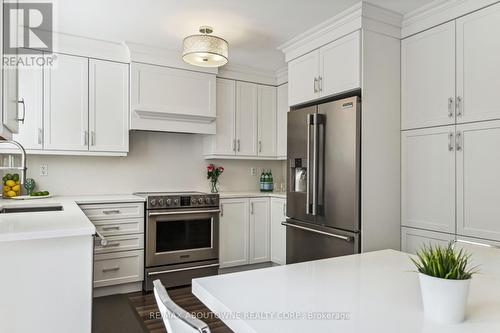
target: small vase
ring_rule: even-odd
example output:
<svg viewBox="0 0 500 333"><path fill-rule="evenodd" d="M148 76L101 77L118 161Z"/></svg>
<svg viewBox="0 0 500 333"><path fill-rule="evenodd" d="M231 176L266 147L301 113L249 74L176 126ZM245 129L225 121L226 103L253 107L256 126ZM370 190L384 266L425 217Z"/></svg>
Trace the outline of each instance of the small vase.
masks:
<svg viewBox="0 0 500 333"><path fill-rule="evenodd" d="M438 278L419 273L420 285L425 316L430 319L439 322L449 324L456 324L464 321L470 281L472 279L462 280L454 280Z"/></svg>
<svg viewBox="0 0 500 333"><path fill-rule="evenodd" d="M218 180L210 180L209 185L211 194L212 193L218 193L219 191L219 185Z"/></svg>

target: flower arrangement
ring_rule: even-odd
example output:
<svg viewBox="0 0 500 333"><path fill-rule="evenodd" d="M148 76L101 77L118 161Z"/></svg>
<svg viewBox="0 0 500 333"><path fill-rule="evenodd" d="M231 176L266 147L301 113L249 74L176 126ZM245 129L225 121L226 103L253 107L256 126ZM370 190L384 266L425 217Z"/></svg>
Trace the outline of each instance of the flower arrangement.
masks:
<svg viewBox="0 0 500 333"><path fill-rule="evenodd" d="M218 180L219 176L223 173L225 167L221 166L217 167L213 164L209 164L207 167L207 179L209 179L210 183L210 187L211 193L218 193Z"/></svg>

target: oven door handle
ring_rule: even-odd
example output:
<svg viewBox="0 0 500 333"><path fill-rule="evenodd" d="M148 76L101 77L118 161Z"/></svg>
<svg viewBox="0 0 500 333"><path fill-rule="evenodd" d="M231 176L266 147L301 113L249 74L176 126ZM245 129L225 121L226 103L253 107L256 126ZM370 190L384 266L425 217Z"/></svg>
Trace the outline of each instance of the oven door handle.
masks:
<svg viewBox="0 0 500 333"><path fill-rule="evenodd" d="M158 212L150 212L149 211L148 216L154 216L173 215L183 215L187 214L214 213L219 213L220 211L220 209L215 209L211 210L200 210L182 211L178 211Z"/></svg>

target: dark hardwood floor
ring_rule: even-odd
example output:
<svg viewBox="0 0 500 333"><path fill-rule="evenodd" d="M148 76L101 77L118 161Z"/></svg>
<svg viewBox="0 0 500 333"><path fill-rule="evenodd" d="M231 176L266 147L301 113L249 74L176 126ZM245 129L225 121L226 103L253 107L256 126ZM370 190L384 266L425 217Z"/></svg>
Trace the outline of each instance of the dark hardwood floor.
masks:
<svg viewBox="0 0 500 333"><path fill-rule="evenodd" d="M94 299L93 308L93 314L92 333L98 333L167 333L157 307L153 293L136 292L128 294L107 296ZM181 307L187 311L194 314L199 318L209 325L212 333L233 333L223 322L216 318L208 308L191 293L191 287L185 287L168 289L169 296Z"/></svg>

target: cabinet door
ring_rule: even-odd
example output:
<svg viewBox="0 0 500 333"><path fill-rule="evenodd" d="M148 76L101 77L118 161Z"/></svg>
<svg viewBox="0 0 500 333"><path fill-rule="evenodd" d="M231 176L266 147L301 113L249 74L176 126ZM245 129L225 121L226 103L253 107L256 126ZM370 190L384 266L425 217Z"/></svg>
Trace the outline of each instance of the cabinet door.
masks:
<svg viewBox="0 0 500 333"><path fill-rule="evenodd" d="M38 150L43 149L43 89L43 68L40 66L19 66L19 98L25 102L26 112L24 122L20 122L18 134L13 134L13 139L22 144L25 149ZM32 51L33 56L40 56L44 53ZM23 105L19 105L19 115L23 113Z"/></svg>
<svg viewBox="0 0 500 333"><path fill-rule="evenodd" d="M129 90L128 81L129 65L120 63L91 59L89 63L89 102L89 116L90 138L89 150L93 151L124 152L128 152L128 112Z"/></svg>
<svg viewBox="0 0 500 333"><path fill-rule="evenodd" d="M408 253L415 254L425 245L426 246L432 245L433 246L439 245L444 246L448 245L449 242L455 239L455 235L451 234L430 231L410 228L402 227L401 232L401 250Z"/></svg>
<svg viewBox="0 0 500 333"><path fill-rule="evenodd" d="M44 149L55 150L70 150L79 151L88 150L88 58L58 54L53 67L44 67Z"/></svg>
<svg viewBox="0 0 500 333"><path fill-rule="evenodd" d="M324 46L320 49L320 69L319 88L321 97L329 96L360 87L360 68L361 64L360 55L360 32L358 31L353 33L328 44Z"/></svg>
<svg viewBox="0 0 500 333"><path fill-rule="evenodd" d="M217 86L216 90L217 100L216 106L217 110L216 129L216 133L212 138L212 145L210 153L226 155L234 155L236 150L235 135L236 94L236 82L233 80L221 79L217 79Z"/></svg>
<svg viewBox="0 0 500 333"><path fill-rule="evenodd" d="M498 88L500 84L500 39L495 37L500 35L500 5L498 4L460 18L456 21L457 33L457 100L460 96L462 102L458 105L457 114L457 123L468 122L500 118L500 99L498 95Z"/></svg>
<svg viewBox="0 0 500 333"><path fill-rule="evenodd" d="M402 187L401 199L402 217L402 225L430 230L455 233L455 163L454 126L443 127L419 130L406 131L402 133L401 147Z"/></svg>
<svg viewBox="0 0 500 333"><path fill-rule="evenodd" d="M257 199L250 199L250 263L257 263L270 261L270 203L269 198L259 198Z"/></svg>
<svg viewBox="0 0 500 333"><path fill-rule="evenodd" d="M286 200L277 198L271 198L271 221L270 219L271 227L271 261L283 265L286 263L286 227L281 224L281 222L284 222L286 218L285 211L286 213Z"/></svg>
<svg viewBox="0 0 500 333"><path fill-rule="evenodd" d="M277 135L276 131L277 117L277 104L276 87L260 85L258 87L258 156L276 157L276 152L277 144L276 146Z"/></svg>
<svg viewBox="0 0 500 333"><path fill-rule="evenodd" d="M500 145L500 121L476 123L457 126L457 143L460 148L457 152L457 234L500 241L500 225L499 221L500 211L500 179L498 175L500 168L500 155L497 150Z"/></svg>
<svg viewBox="0 0 500 333"><path fill-rule="evenodd" d="M18 115L18 103L19 99L18 92L18 67L15 62L8 65L8 66L3 63L3 56L2 58L2 71L1 75L2 85L2 121L4 126L12 133L18 133L19 129L19 118L25 116L22 114ZM17 15L12 15L16 12L12 10L8 13L3 13L3 9L4 3L8 3L12 6L17 6L18 1L2 1L1 6L2 4L2 34L0 38L3 38L3 34L9 33L11 39L16 39L9 41L17 46L21 46L19 38L19 23L22 15L20 11L17 11ZM3 31L3 15L9 15L10 21L9 31ZM18 54L16 51L16 54L5 54L5 57L11 57L16 58ZM3 50L3 46L2 42L0 46ZM4 55L2 50L1 56Z"/></svg>
<svg viewBox="0 0 500 333"><path fill-rule="evenodd" d="M257 156L257 129L258 89L256 84L238 81L236 84L236 155L253 156Z"/></svg>
<svg viewBox="0 0 500 333"><path fill-rule="evenodd" d="M408 129L451 124L455 122L454 112L455 82L455 22L450 22L402 40L402 56L401 60L402 66L402 129Z"/></svg>
<svg viewBox="0 0 500 333"><path fill-rule="evenodd" d="M288 65L289 105L291 106L307 102L318 98L319 96L318 82L319 72L319 50L315 50L289 62Z"/></svg>
<svg viewBox="0 0 500 333"><path fill-rule="evenodd" d="M248 264L249 258L249 203L248 199L225 199L221 201L220 226L220 268Z"/></svg>
<svg viewBox="0 0 500 333"><path fill-rule="evenodd" d="M283 84L277 88L277 122L276 126L277 138L277 158L286 158L287 152L287 116L289 108L288 105L288 84Z"/></svg>

